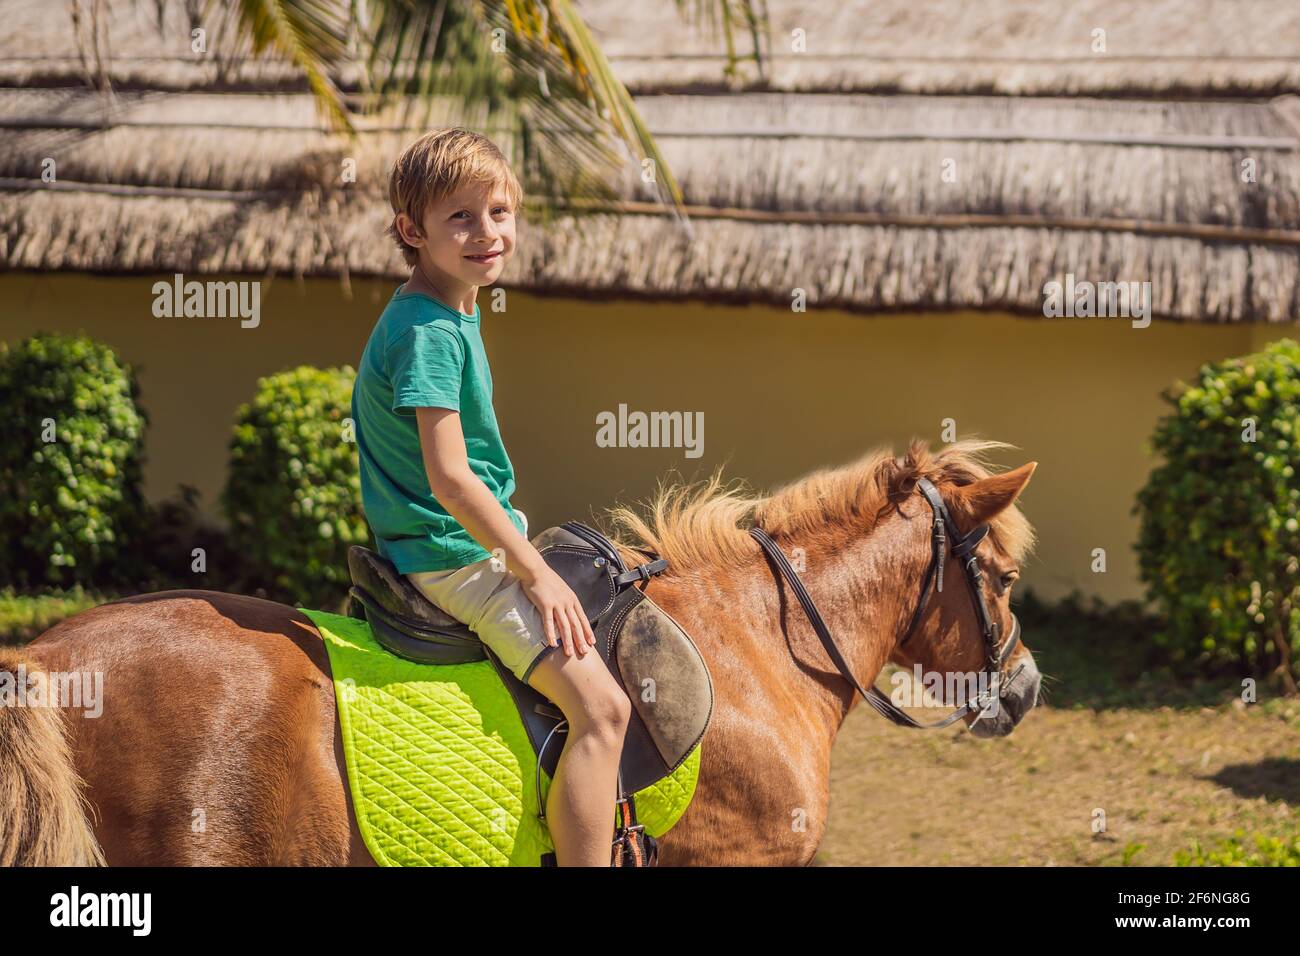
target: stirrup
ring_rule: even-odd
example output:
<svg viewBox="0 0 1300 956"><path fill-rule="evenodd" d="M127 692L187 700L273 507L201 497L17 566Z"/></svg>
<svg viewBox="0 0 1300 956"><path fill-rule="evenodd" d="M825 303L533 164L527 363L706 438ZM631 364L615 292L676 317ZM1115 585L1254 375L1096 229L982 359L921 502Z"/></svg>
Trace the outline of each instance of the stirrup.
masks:
<svg viewBox="0 0 1300 956"><path fill-rule="evenodd" d="M543 758L547 748L553 736L559 731L567 735L568 723L567 718L562 720L553 727L538 751L535 769L535 785L539 806L538 819L544 822L546 818L545 813L545 807L546 801L541 792L541 778Z"/></svg>
<svg viewBox="0 0 1300 956"><path fill-rule="evenodd" d="M621 796L616 805L619 815L619 822L611 848L612 852L611 867L621 867L625 866L638 867L657 866L658 858L658 846L655 838L645 833L645 825L637 823L634 796L623 792L620 773L619 788Z"/></svg>

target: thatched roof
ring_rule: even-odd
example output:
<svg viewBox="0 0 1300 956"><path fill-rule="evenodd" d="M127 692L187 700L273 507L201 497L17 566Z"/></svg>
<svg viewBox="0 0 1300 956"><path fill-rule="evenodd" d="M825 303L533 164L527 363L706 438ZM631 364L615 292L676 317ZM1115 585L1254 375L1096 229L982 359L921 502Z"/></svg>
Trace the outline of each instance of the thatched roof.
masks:
<svg viewBox="0 0 1300 956"><path fill-rule="evenodd" d="M1224 0L1069 0L1063 3L1040 0L867 0L770 0L767 6L772 24L773 87L785 90L1037 95L1272 95L1300 91L1300 69L1295 38L1300 36L1300 5L1291 0L1253 0L1246 4ZM715 86L723 60L717 39L684 31L657 5L603 0L580 3L625 84L639 89L680 90L692 85ZM1104 30L1105 52L1093 52L1095 30ZM800 52L793 45L800 35L805 39Z"/></svg>
<svg viewBox="0 0 1300 956"><path fill-rule="evenodd" d="M1046 95L1208 96L1300 94L1300 69L1295 38L1300 35L1300 5L1291 0L1147 0L1073 0L1064 4L1037 0L801 0L765 0L772 40L769 88L791 91ZM160 31L153 2L115 0L106 10L112 78L119 87L162 89L209 89L214 85L265 90L293 85L293 72L278 64L248 61L206 22L208 57L192 56L190 30L180 2L168 2ZM624 83L637 92L694 91L722 88L723 45L719 37L683 26L670 1L632 4L624 0L577 0L580 9ZM0 47L0 82L8 86L58 84L83 75L82 59L63 6L43 0L6 0ZM1096 30L1104 30L1105 52L1094 52ZM742 74L749 82L758 79L752 67ZM747 37L742 34L738 48L748 53ZM89 22L81 24L83 36L90 37Z"/></svg>
<svg viewBox="0 0 1300 956"><path fill-rule="evenodd" d="M683 187L692 219L689 232L655 206L631 172L620 190L626 201L589 215L526 228L505 282L537 291L790 303L794 290L805 289L810 306L866 310L984 306L1041 315L1043 283L1069 274L1097 281L1151 281L1156 316L1197 322L1300 320L1300 95L1300 61L1283 41L1300 33L1300 5L1258 3L1247 18L1214 3L1078 4L1049 17L1034 3L957 3L769 4L777 39L801 26L817 58L775 65L769 90L661 92L689 87L710 41L683 30L671 10L602 2L583 4ZM411 132L374 119L353 144L323 132L310 98L278 67L240 61L215 80L216 67L189 56L187 25L169 20L162 32L131 4L113 20L113 102L86 91L70 28L53 31L48 4L11 0L13 31L0 41L0 265L20 269L401 275L401 261L382 234L389 215L384 197L385 167ZM1106 29L1109 55L1142 59L1119 71L1063 56L1077 41L1086 53L1094 25ZM986 92L1123 93L1121 98L981 95ZM840 89L962 92L941 96L830 92ZM356 159L357 182L340 182L342 158ZM1237 99L1173 98L1175 93L1234 93ZM56 160L57 182L40 181L45 158ZM674 55L629 59L637 50L674 49ZM1247 160L1257 181L1242 181Z"/></svg>

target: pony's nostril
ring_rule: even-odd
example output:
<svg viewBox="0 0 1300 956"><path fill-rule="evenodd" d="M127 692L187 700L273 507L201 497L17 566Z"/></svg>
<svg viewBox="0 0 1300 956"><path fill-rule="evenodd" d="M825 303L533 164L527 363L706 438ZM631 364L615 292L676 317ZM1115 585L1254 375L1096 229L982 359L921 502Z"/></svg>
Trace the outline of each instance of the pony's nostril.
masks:
<svg viewBox="0 0 1300 956"><path fill-rule="evenodd" d="M1040 700L1041 681L1036 674L1034 680L1024 688L1022 693L1015 695L1014 700L1009 703L1009 709L1014 717L1018 721L1030 710L1037 706Z"/></svg>
<svg viewBox="0 0 1300 956"><path fill-rule="evenodd" d="M1014 722L1018 722L1023 715L1023 707L1024 699L1019 695L1012 694L1004 702L1004 706Z"/></svg>

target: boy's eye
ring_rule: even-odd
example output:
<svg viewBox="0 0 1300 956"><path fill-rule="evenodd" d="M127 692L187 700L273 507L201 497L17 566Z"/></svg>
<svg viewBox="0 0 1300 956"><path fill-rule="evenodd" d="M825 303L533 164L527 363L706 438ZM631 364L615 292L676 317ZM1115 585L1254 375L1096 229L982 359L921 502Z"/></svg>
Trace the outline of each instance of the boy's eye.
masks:
<svg viewBox="0 0 1300 956"><path fill-rule="evenodd" d="M510 211L509 207L501 206L493 208L493 215L508 214ZM456 218L462 216L471 216L470 212L465 210L461 210L453 214L452 218Z"/></svg>

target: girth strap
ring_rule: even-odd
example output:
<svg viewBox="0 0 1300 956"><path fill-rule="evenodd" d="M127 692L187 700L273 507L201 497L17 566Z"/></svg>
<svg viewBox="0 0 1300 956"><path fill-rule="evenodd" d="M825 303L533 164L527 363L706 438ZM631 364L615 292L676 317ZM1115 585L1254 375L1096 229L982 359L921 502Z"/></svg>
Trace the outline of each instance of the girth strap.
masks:
<svg viewBox="0 0 1300 956"><path fill-rule="evenodd" d="M613 579L616 587L647 581L652 577L667 570L670 562L659 557L631 569L627 569L618 550L605 536L595 529L579 521L572 520L564 523L561 527L582 539L600 554L614 570Z"/></svg>
<svg viewBox="0 0 1300 956"><path fill-rule="evenodd" d="M666 570L669 562L665 559L658 559L637 566L628 571L614 576L614 582L620 587L626 584L649 580L649 578Z"/></svg>

